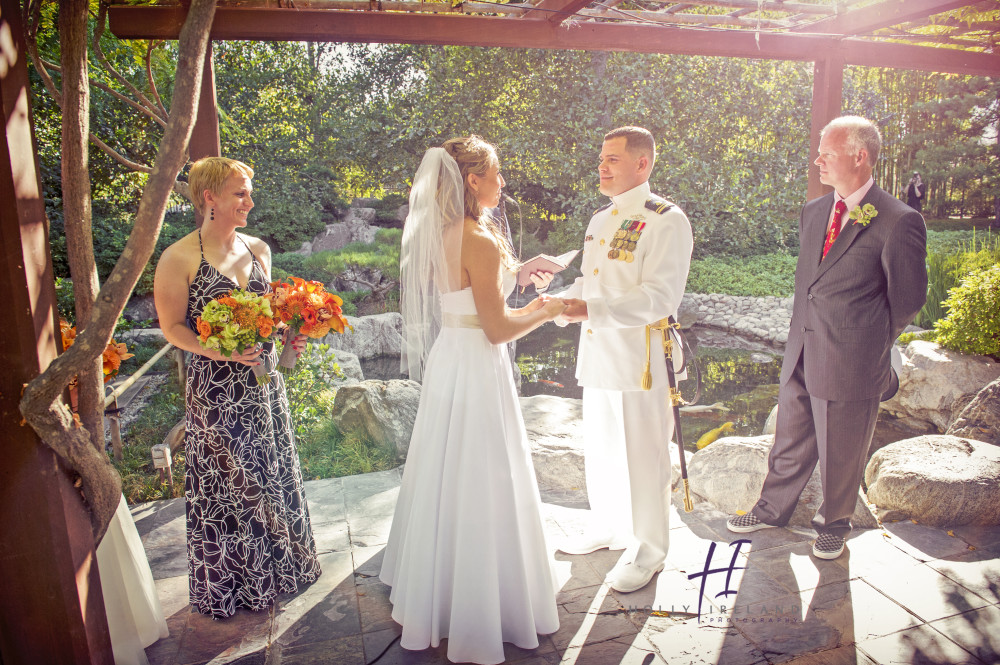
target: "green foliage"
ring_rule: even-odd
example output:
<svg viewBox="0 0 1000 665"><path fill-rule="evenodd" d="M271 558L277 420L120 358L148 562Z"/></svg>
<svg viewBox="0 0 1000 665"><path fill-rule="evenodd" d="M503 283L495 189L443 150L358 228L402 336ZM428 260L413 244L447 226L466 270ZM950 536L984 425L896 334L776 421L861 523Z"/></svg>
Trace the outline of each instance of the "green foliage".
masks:
<svg viewBox="0 0 1000 665"><path fill-rule="evenodd" d="M305 263L305 256L290 252L272 254L271 279L275 281L287 281L291 275L293 276L308 280L314 280L314 277L307 275Z"/></svg>
<svg viewBox="0 0 1000 665"><path fill-rule="evenodd" d="M343 377L334 353L327 344L308 343L296 362L294 373L285 377L286 388L293 425L297 435L301 436L317 427L328 418L336 391L331 386L332 380Z"/></svg>
<svg viewBox="0 0 1000 665"><path fill-rule="evenodd" d="M944 304L948 312L946 317L936 322L937 341L947 348L969 354L988 355L1000 359L1000 263L990 267L974 271L965 276L960 285L951 290Z"/></svg>
<svg viewBox="0 0 1000 665"><path fill-rule="evenodd" d="M974 271L1000 263L1000 237L988 232L984 234L974 232L950 231L946 232L929 232L927 264L928 276L928 290L927 301L914 320L914 325L928 329L945 316L944 302L950 291L960 283L965 276Z"/></svg>
<svg viewBox="0 0 1000 665"><path fill-rule="evenodd" d="M910 342L919 340L926 341L937 341L937 331L932 329L919 332L905 332L900 335L897 340L897 344L906 347Z"/></svg>
<svg viewBox="0 0 1000 665"><path fill-rule="evenodd" d="M376 223L383 224L398 224L397 213L400 207L408 202L407 196L400 193L389 193L379 200L373 206L376 212Z"/></svg>
<svg viewBox="0 0 1000 665"><path fill-rule="evenodd" d="M794 290L794 274L797 258L786 254L769 254L761 256L755 256L745 259L711 256L701 259L692 260L686 288L687 292L707 294L714 293L742 296L771 296L786 297L791 296Z"/></svg>
<svg viewBox="0 0 1000 665"><path fill-rule="evenodd" d="M378 270L386 277L392 280L399 280L399 257L402 229L378 229L374 243L351 243L341 249L316 253L304 259L304 268L307 273L321 276L321 281L328 282L334 279L350 268L357 269L373 268Z"/></svg>

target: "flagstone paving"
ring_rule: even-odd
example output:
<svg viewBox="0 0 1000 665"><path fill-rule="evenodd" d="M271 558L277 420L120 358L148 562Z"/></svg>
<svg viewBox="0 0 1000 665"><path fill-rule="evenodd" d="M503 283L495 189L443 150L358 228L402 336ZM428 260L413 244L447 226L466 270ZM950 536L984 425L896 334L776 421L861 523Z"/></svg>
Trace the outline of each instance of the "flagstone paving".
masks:
<svg viewBox="0 0 1000 665"><path fill-rule="evenodd" d="M725 529L726 515L702 503L691 514L672 508L671 543L666 567L647 588L628 594L617 593L603 583L606 574L629 553L601 551L585 556L556 555L562 584L558 597L560 628L532 651L506 645L507 662L529 665L692 664L743 665L790 663L797 665L857 665L911 663L934 665L1000 663L1000 527L934 528L912 522L886 523L881 530L855 531L842 558L825 562L810 555L813 532L807 529L767 529L749 534L732 534ZM413 653L398 645L399 627L390 617L389 589L377 577L399 486L401 469L305 483L323 573L319 580L296 594L282 596L270 610L256 613L242 610L227 620L217 621L193 611L188 603L183 499L135 505L132 512L146 548L171 634L146 650L151 665L235 664L240 665L427 665L447 663L446 645ZM545 526L552 545L581 530L587 501L582 493L543 495Z"/></svg>

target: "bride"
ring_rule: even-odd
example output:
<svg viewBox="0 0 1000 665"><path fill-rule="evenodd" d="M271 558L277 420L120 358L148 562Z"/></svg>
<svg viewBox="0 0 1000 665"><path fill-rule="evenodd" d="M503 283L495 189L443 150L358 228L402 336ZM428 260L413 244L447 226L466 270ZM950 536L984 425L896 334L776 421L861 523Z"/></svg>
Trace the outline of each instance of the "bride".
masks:
<svg viewBox="0 0 1000 665"><path fill-rule="evenodd" d="M392 618L402 625L401 647L420 651L448 639L447 656L452 662L501 663L504 641L529 650L538 647L538 636L558 629L555 580L543 533L538 491L506 345L559 315L566 306L560 299L535 300L519 310L508 309L504 300L514 287L515 262L510 245L483 210L498 205L504 183L494 148L476 135L451 140L426 152L414 178L401 252L401 307L404 320L403 369L424 384L380 577L391 588Z"/></svg>

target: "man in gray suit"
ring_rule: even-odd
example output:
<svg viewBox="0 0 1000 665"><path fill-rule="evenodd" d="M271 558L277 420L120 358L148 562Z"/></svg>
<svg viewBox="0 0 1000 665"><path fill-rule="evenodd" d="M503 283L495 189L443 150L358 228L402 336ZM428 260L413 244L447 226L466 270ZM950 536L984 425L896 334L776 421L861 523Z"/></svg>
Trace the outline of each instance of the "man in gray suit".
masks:
<svg viewBox="0 0 1000 665"><path fill-rule="evenodd" d="M919 311L926 300L926 227L920 214L874 184L872 172L882 144L878 129L869 121L852 115L835 119L822 131L817 160L821 181L836 191L807 203L800 214L800 251L797 264L793 310L780 379L776 433L760 498L750 512L729 518L728 529L742 534L787 523L818 460L822 477L823 501L812 521L818 534L812 553L821 559L835 559L843 552L877 417L880 397L896 378L890 369L890 350L896 338Z"/></svg>

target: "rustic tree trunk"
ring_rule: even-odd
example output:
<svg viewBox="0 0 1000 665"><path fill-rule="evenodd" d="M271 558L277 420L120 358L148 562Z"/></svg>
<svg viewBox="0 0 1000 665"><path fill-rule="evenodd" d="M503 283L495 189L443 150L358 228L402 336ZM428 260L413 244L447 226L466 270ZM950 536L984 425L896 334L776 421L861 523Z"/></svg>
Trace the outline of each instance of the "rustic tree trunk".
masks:
<svg viewBox="0 0 1000 665"><path fill-rule="evenodd" d="M982 389L960 413L948 428L947 434L1000 445L1000 379L996 379Z"/></svg>
<svg viewBox="0 0 1000 665"><path fill-rule="evenodd" d="M79 333L88 319L99 289L99 280L94 257L88 147L90 90L88 80L88 0L60 0L59 27L61 43L62 95L61 175L68 263L74 288L77 329ZM79 414L83 426L90 433L93 444L99 451L104 448L102 366L99 354L87 353L92 360L82 365L78 374Z"/></svg>
<svg viewBox="0 0 1000 665"><path fill-rule="evenodd" d="M97 361L111 337L118 318L153 250L160 231L167 202L177 176L186 161L187 147L194 121L210 27L214 16L215 0L192 0L179 40L178 59L170 116L151 174L144 189L131 235L121 256L103 288L99 292L86 320L77 318L82 330L72 347L50 364L47 370L26 386L20 404L21 413L43 441L65 460L81 478L83 495L89 509L96 541L101 539L119 503L121 490L120 479L103 451L93 448L87 428L75 426L69 411L59 399L71 377ZM64 71L63 100L75 95L85 100L87 95L73 90L75 86L88 86L86 75L79 79L81 69L77 67L73 84L67 78L68 68ZM90 205L74 201L77 211ZM62 35L64 49L68 36ZM77 196L90 197L77 191Z"/></svg>

